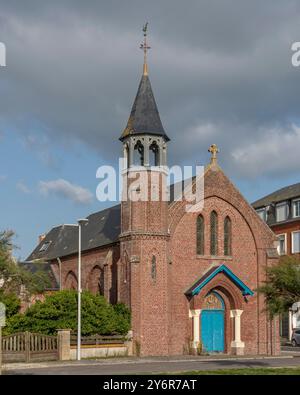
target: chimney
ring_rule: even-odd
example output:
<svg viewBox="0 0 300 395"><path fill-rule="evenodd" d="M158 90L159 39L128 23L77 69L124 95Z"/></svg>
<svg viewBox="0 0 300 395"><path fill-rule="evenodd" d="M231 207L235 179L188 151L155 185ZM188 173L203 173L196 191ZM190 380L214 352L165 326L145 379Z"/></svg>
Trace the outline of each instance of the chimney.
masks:
<svg viewBox="0 0 300 395"><path fill-rule="evenodd" d="M42 242L45 238L46 236L46 234L43 234L39 235L38 239L38 243Z"/></svg>

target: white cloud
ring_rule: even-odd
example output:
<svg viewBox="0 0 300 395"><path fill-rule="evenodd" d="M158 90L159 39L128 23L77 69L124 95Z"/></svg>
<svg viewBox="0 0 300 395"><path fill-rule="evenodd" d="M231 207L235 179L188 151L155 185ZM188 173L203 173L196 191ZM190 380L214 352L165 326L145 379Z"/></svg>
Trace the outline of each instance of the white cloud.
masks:
<svg viewBox="0 0 300 395"><path fill-rule="evenodd" d="M233 160L240 173L247 176L272 175L282 175L288 173L295 172L299 174L300 162L299 148L300 146L300 128L293 123L288 129L284 128L262 129L260 131L261 138L260 136L255 143L244 143L244 145L235 149L232 153Z"/></svg>
<svg viewBox="0 0 300 395"><path fill-rule="evenodd" d="M81 204L90 204L93 199L92 193L88 190L80 186L73 184L66 180L62 179L56 179L58 180L46 181L40 181L39 186L39 190L42 195L47 196L51 194L68 199L76 203Z"/></svg>
<svg viewBox="0 0 300 395"><path fill-rule="evenodd" d="M25 194L29 194L31 192L27 185L24 182L20 181L16 184L16 188L20 191Z"/></svg>
<svg viewBox="0 0 300 395"><path fill-rule="evenodd" d="M7 176L5 175L0 175L0 183L5 181L7 178Z"/></svg>

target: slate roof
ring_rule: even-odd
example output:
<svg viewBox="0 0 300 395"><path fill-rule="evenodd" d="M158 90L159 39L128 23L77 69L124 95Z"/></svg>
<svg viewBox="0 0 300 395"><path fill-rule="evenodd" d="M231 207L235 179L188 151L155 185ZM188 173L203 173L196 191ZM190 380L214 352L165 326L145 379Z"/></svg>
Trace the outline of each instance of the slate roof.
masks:
<svg viewBox="0 0 300 395"><path fill-rule="evenodd" d="M146 134L163 136L168 142L170 140L166 134L163 127L157 107L151 85L148 75L143 75L140 82L135 100L129 117L127 125L122 134L120 138L121 142L125 138L131 135L141 135Z"/></svg>
<svg viewBox="0 0 300 395"><path fill-rule="evenodd" d="M280 189L252 203L252 206L256 209L264 207L269 205L273 203L278 203L282 201L288 200L300 197L300 183L298 183Z"/></svg>
<svg viewBox="0 0 300 395"><path fill-rule="evenodd" d="M82 251L88 250L117 242L120 231L121 207L122 206L119 205L94 213L88 216L88 223L83 225L82 238ZM44 260L50 260L76 253L78 250L78 227L69 225L61 225L51 229L46 235L46 237L42 240L28 257L25 261ZM40 251L42 247L45 243L49 243L48 248L44 251Z"/></svg>

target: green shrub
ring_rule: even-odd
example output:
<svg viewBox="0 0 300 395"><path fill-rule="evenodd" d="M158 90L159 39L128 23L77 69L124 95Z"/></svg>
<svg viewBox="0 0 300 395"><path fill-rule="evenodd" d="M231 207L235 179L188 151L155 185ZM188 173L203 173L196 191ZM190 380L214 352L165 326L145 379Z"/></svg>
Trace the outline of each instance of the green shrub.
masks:
<svg viewBox="0 0 300 395"><path fill-rule="evenodd" d="M46 334L55 334L58 329L70 329L76 331L77 327L77 292L72 290L66 290L53 293L52 295L47 295L44 302L39 301L34 304L23 314L17 314L9 319L6 332L11 333L23 331L28 331ZM82 292L82 335L86 336L94 334L108 335L115 334L125 335L130 328L130 314L128 309L122 305L111 306L102 295L94 295L87 291Z"/></svg>

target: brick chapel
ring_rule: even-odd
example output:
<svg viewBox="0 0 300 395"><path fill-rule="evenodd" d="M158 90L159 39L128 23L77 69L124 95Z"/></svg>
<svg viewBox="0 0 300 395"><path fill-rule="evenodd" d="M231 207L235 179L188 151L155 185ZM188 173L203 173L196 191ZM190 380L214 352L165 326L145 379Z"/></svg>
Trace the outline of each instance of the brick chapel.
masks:
<svg viewBox="0 0 300 395"><path fill-rule="evenodd" d="M274 355L280 352L278 320L270 320L265 310L264 297L257 293L257 288L266 280L266 268L277 263L276 237L221 169L217 161L218 150L214 144L210 149L211 159L204 172L204 204L202 210L190 212L186 210L186 200L163 199L168 158L167 153L169 139L162 124L150 82L146 57L147 46L146 38L143 45L145 55L143 73L127 125L120 138L122 144L126 166L124 171L128 181L124 192L126 196L132 191L132 173L137 157L141 172L154 174L157 199L132 200L126 199L118 205L87 216L88 222L82 229L82 288L104 295L110 303L123 302L130 307L132 315L132 327L135 352L141 356L158 355L176 355L203 350L210 353L261 355ZM78 230L70 225L61 225L53 228L41 239L38 245L28 258L26 262L46 262L54 280L54 289L77 289L77 244ZM193 188L197 181L194 177L188 187Z"/></svg>

